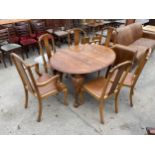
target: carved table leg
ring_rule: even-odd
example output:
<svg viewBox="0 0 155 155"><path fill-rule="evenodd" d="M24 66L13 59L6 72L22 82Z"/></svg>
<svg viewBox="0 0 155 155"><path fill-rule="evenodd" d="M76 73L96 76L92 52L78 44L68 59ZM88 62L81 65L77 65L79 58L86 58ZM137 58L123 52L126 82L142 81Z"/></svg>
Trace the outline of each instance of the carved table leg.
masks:
<svg viewBox="0 0 155 155"><path fill-rule="evenodd" d="M73 85L75 90L75 98L74 107L76 107L80 106L79 100L79 96L84 80L84 76L80 75L74 75L70 78L72 78Z"/></svg>

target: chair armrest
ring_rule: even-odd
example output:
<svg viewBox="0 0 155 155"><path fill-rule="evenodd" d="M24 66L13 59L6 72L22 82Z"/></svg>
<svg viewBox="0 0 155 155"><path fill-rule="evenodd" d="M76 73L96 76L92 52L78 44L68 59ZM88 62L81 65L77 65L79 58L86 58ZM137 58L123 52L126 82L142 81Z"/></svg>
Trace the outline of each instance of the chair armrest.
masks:
<svg viewBox="0 0 155 155"><path fill-rule="evenodd" d="M143 36L144 38L155 39L155 33L153 32L143 31Z"/></svg>
<svg viewBox="0 0 155 155"><path fill-rule="evenodd" d="M112 49L116 49L115 48L122 50L129 51L135 53L138 51L134 50L131 48L127 46L119 44L114 44L112 47Z"/></svg>
<svg viewBox="0 0 155 155"><path fill-rule="evenodd" d="M41 76L42 74L41 72L40 74L39 68L39 64L38 63L34 63L34 64L27 66L31 68L34 67L35 69L35 71L38 76Z"/></svg>
<svg viewBox="0 0 155 155"><path fill-rule="evenodd" d="M46 85L52 82L53 81L54 82L55 80L56 84L60 77L59 75L56 75L52 77L44 82L38 82L35 84L39 87L45 86Z"/></svg>

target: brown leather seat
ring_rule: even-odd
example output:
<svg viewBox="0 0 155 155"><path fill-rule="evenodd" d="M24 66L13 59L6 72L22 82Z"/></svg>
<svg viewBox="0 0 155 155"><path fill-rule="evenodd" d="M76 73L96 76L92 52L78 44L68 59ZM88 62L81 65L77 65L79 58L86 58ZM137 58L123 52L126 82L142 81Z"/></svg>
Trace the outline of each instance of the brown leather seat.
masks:
<svg viewBox="0 0 155 155"><path fill-rule="evenodd" d="M140 23L136 23L123 27L118 28L117 27L116 32L113 33L112 37L112 41L116 43L114 44L120 44L129 47L130 49L137 50L137 53L135 61L136 63L139 62L139 61L141 57L145 52L148 48L154 49L155 47L155 34L150 32L143 31L142 26Z"/></svg>

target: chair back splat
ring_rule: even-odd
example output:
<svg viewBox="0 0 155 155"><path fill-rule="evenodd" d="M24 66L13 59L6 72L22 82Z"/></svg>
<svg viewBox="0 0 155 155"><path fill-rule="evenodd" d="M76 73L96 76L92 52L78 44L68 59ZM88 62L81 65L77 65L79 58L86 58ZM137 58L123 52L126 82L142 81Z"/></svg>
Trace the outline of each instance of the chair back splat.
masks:
<svg viewBox="0 0 155 155"><path fill-rule="evenodd" d="M79 45L80 41L81 43L81 39L82 37L86 38L87 36L86 32L83 30L79 28L74 28L69 31L68 32L68 45L69 47L72 43L72 35L74 35L73 39L74 37L74 45Z"/></svg>
<svg viewBox="0 0 155 155"><path fill-rule="evenodd" d="M39 42L38 40L39 46L39 50L41 57L42 55L44 67L46 72L47 72L48 64L47 64L50 60L50 59L52 56L56 51L54 39L52 35L48 34L43 34L45 35L41 35L39 38ZM47 55L47 60L46 60L44 52L44 49Z"/></svg>
<svg viewBox="0 0 155 155"><path fill-rule="evenodd" d="M111 83L111 78L114 77L114 80L110 88L110 90L108 94L109 95L117 93L115 92L119 93L120 90L127 75L131 68L132 62L130 61L126 61L124 62L119 64L111 69L108 74L107 81L107 85L108 85L110 81ZM103 94L107 91L104 90L102 94L102 98L103 98L105 94Z"/></svg>

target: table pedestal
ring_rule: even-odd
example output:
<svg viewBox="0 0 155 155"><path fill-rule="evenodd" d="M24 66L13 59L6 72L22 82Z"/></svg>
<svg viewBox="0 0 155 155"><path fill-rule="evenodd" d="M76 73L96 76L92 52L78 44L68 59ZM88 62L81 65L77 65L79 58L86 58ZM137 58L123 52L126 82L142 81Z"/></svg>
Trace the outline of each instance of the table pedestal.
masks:
<svg viewBox="0 0 155 155"><path fill-rule="evenodd" d="M81 103L79 101L79 97L83 83L84 83L84 75L72 75L71 79L72 79L73 84L75 92L75 98L74 107L79 107Z"/></svg>

